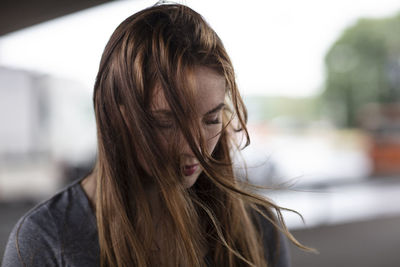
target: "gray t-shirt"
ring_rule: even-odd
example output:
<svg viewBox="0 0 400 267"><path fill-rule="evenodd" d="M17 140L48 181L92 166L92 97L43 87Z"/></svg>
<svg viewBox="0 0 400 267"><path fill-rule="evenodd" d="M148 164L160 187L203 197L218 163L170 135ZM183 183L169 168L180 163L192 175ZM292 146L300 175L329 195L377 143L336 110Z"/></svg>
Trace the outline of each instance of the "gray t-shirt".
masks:
<svg viewBox="0 0 400 267"><path fill-rule="evenodd" d="M6 248L1 267L32 266L44 267L63 266L77 267L92 266L100 266L99 257L99 247L96 222L95 216L90 206L89 201L78 180L70 185L50 199L38 205L21 218L11 232ZM265 253L267 258L276 262L276 267L289 267L289 258L286 240L281 236L279 254L273 246L277 237L274 229L268 221L263 218L260 220L262 227L264 245L266 249ZM16 236L18 236L18 244L16 241ZM209 257L206 261L210 262Z"/></svg>

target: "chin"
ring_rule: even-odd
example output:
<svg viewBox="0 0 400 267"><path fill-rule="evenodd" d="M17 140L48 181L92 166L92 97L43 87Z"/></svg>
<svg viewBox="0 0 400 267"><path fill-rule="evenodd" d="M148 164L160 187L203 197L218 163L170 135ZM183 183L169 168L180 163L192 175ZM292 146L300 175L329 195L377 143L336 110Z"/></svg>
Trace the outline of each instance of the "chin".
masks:
<svg viewBox="0 0 400 267"><path fill-rule="evenodd" d="M183 184L184 188L191 188L196 182L201 172L197 172L199 173L195 173L192 175L188 176L184 176L183 179Z"/></svg>

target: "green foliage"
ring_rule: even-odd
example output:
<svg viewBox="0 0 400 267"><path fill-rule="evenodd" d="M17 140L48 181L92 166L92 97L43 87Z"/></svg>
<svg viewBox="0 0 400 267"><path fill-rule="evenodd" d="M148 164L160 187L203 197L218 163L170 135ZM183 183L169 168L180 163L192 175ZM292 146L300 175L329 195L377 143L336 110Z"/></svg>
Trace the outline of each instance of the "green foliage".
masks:
<svg viewBox="0 0 400 267"><path fill-rule="evenodd" d="M319 105L320 101L318 97L301 98L279 97L255 96L245 96L244 101L248 110L249 116L249 121L253 122L268 121L275 119L279 117L288 117L304 121L310 121L317 120L319 115Z"/></svg>
<svg viewBox="0 0 400 267"><path fill-rule="evenodd" d="M327 111L339 126L346 127L353 127L357 126L357 113L360 108L369 103L380 103L382 104L396 102L400 102L400 13L396 16L391 18L381 19L361 19L354 25L345 30L339 38L332 46L325 57L326 71L326 77L325 90L323 94L324 104Z"/></svg>

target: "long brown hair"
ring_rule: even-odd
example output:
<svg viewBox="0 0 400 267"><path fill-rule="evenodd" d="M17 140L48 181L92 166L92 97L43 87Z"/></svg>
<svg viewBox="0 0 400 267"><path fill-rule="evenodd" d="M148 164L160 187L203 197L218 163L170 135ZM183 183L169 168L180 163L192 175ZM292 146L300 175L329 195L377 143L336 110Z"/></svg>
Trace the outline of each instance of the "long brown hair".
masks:
<svg viewBox="0 0 400 267"><path fill-rule="evenodd" d="M234 177L230 152L237 132L241 132L245 138L244 147L250 142L246 127L247 113L237 88L233 67L221 41L217 35L199 14L186 6L174 4L152 6L129 17L119 25L111 37L103 53L94 89L94 103L97 125L98 145L96 211L102 266L152 266L160 262L164 266L204 266L204 255L199 252L204 248L208 249L215 266L268 266L258 228L253 215L258 212L284 233L296 244L301 246L289 233L282 219L280 208L265 198L251 192L249 186ZM226 78L226 107L224 111L224 126L215 150L209 154L204 147L205 141L194 117L193 82L191 78L194 70L198 66L211 68ZM161 149L160 136L149 108L156 85L161 88L176 120L178 130L186 140L204 170L193 187L186 189L181 185L177 154L179 139L171 139L172 149ZM166 248L155 252L153 242L155 235L148 191L149 186L157 187L164 211L163 222L168 236ZM142 162L151 167L145 171Z"/></svg>

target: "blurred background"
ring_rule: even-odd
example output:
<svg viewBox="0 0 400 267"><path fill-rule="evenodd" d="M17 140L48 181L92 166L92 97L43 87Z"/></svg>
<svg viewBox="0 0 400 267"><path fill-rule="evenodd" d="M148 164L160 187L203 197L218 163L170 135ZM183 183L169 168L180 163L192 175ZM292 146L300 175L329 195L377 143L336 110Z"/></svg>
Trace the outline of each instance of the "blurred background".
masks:
<svg viewBox="0 0 400 267"><path fill-rule="evenodd" d="M252 182L274 188L263 193L282 206L299 211L304 216L305 224L296 214L284 213L288 226L303 244L317 248L321 254L315 255L291 247L293 266L336 266L391 267L400 266L400 181L400 4L399 0L273 1L234 1L188 0L181 2L201 13L221 37L236 69L238 82L249 112L249 128L252 144L241 153L248 166L248 176ZM120 22L131 14L155 3L155 1L60 0L14 1L7 0L0 3L0 258L9 234L19 217L39 202L49 197L69 183L84 176L92 167L96 153L96 139L94 115L91 96L95 77L103 48L112 32ZM239 159L237 172L244 172Z"/></svg>

